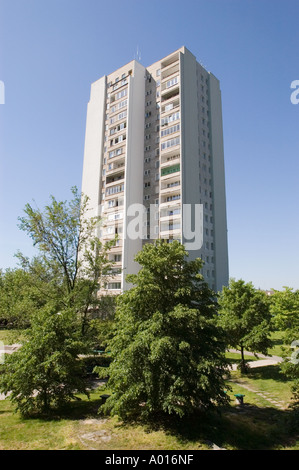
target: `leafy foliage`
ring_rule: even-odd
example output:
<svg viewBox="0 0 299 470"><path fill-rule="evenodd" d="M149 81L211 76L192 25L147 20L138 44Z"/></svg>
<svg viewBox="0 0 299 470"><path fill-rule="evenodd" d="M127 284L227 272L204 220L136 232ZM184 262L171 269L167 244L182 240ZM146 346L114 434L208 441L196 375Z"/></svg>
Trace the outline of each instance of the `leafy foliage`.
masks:
<svg viewBox="0 0 299 470"><path fill-rule="evenodd" d="M42 297L59 311L72 308L80 316L82 333L86 334L89 328L91 313L92 317L101 316L103 311L106 318L107 306L107 300L99 298L98 293L103 284L104 277L111 269L112 264L108 259L108 252L115 243L115 239L102 244L97 236L97 229L101 219L97 217L88 217L88 198L78 193L77 188L72 188L73 197L71 201L57 201L52 195L50 204L45 207L44 211L33 208L29 203L25 207L25 216L20 218L20 228L29 234L40 254L31 261L19 253L18 255L22 268L36 280L36 284Z"/></svg>
<svg viewBox="0 0 299 470"><path fill-rule="evenodd" d="M19 268L17 269L7 269L3 274L0 270L0 325L4 328L25 328L29 326L31 317L34 310L41 307L45 304L44 300L39 296L35 280L31 274Z"/></svg>
<svg viewBox="0 0 299 470"><path fill-rule="evenodd" d="M104 405L104 411L119 415L124 418L134 414L146 415L160 413L174 414L180 416L192 413L196 410L203 409L226 403L223 375L226 370L224 352L223 331L215 325L216 305L214 294L209 288L199 273L203 262L199 259L188 262L185 248L178 241L168 244L160 240L153 244L146 244L141 252L135 258L141 267L140 273L126 277L134 286L119 297L115 319L116 323L114 337L107 343L113 360L109 368L109 377L108 386L114 392Z"/></svg>
<svg viewBox="0 0 299 470"><path fill-rule="evenodd" d="M246 366L244 356L244 350L250 351L254 353L260 353L267 354L267 350L271 345L270 337L271 325L271 316L269 310L269 302L264 292L255 289L252 283L246 283L242 280L237 280L231 279L228 287L224 287L219 299L220 310L219 311L219 325L226 330L228 345L241 351L242 358L241 365L241 370L246 372Z"/></svg>
<svg viewBox="0 0 299 470"><path fill-rule="evenodd" d="M51 406L59 406L74 398L74 391L87 394L82 372L83 363L78 359L78 355L88 351L87 341L83 342L77 320L72 311L68 310L58 313L47 306L33 316L31 328L26 331L26 339L20 349L7 357L4 366L4 372L0 379L0 388L3 393L8 393L11 400L17 405L17 409L25 416L37 412L48 412Z"/></svg>
<svg viewBox="0 0 299 470"><path fill-rule="evenodd" d="M285 287L283 291L279 291L275 290L273 295L271 297L270 311L274 317L273 320L275 327L285 332L285 342L290 344L293 340L299 340L299 291L294 291L290 287Z"/></svg>
<svg viewBox="0 0 299 470"><path fill-rule="evenodd" d="M285 287L283 291L277 291L276 289L271 297L271 303L270 310L274 317L273 322L275 326L284 332L284 342L287 346L284 355L286 356L281 366L283 373L290 379L294 381L292 388L293 392L294 404L299 414L299 290L294 291L290 287Z"/></svg>
<svg viewBox="0 0 299 470"><path fill-rule="evenodd" d="M97 236L99 218L88 218L88 199L72 188L73 198L70 202L56 200L52 195L50 204L42 211L27 204L25 208L25 216L20 219L20 228L29 234L40 254L31 260L19 253L18 257L22 268L13 272L8 272L0 277L0 310L6 307L5 317L16 316L30 322L26 340L20 350L7 359L1 381L1 388L6 393L11 391L11 398L23 414L28 414L34 411L46 411L52 405L57 406L72 398L75 391L86 392L82 376L83 361L78 361L78 356L92 351L98 341L98 329L95 324L95 318L102 316L111 321L114 302L106 298L102 300L98 295L98 291L111 267L108 257L109 248L115 244L115 239L103 245Z"/></svg>

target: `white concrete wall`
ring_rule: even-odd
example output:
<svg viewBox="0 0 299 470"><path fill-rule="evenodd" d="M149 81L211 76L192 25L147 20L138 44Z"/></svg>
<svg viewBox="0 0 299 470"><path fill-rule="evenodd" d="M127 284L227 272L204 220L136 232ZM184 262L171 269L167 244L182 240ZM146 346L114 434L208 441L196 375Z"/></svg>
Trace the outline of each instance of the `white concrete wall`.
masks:
<svg viewBox="0 0 299 470"><path fill-rule="evenodd" d="M180 89L181 93L181 173L182 195L182 204L191 204L192 224L190 228L189 218L187 218L187 213L182 205L182 214L183 220L182 227L188 225L189 231L194 231L195 227L194 221L195 213L195 204L199 204L200 199L199 186L198 141L198 118L197 95L196 59L191 52L185 49L185 53L180 55L181 79L181 85ZM197 231L194 241L188 240L184 237L182 241L184 243L189 254L189 259L194 259L200 256L200 248L195 241L202 238L202 233L203 227L201 222L200 235Z"/></svg>
<svg viewBox="0 0 299 470"><path fill-rule="evenodd" d="M102 77L91 85L91 89L90 100L87 109L87 115L85 141L82 186L82 192L90 198L89 205L90 210L89 214L91 217L99 215L100 207L99 208L100 198L100 186L102 166L102 158L104 131L106 100L106 77Z"/></svg>
<svg viewBox="0 0 299 470"><path fill-rule="evenodd" d="M142 65L135 61L134 62L133 74L129 78L127 121L126 162L125 170L124 217L124 231L126 230L129 220L127 216L128 208L133 204L143 204L143 186L144 148L145 102L145 76L146 70ZM122 283L124 291L131 287L125 280L127 274L133 274L137 273L140 267L134 260L135 255L142 249L142 239L138 237L135 241L131 239L126 232L123 247L123 278Z"/></svg>
<svg viewBox="0 0 299 470"><path fill-rule="evenodd" d="M228 285L229 278L228 257L227 230L226 198L225 181L224 153L223 136L222 111L221 94L219 82L217 78L212 74L210 74L210 97L209 95L210 107L211 135L212 156L213 154L212 164L214 203L214 222L215 244L215 260L216 282L216 290L221 291L222 287Z"/></svg>

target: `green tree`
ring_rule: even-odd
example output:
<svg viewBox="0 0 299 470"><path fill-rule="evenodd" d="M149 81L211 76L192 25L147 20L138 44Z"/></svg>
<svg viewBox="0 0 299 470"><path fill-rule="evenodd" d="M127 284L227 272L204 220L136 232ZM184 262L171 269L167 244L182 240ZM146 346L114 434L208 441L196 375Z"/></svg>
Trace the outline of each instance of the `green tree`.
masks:
<svg viewBox="0 0 299 470"><path fill-rule="evenodd" d="M255 289L251 282L246 283L242 280L237 280L231 279L228 287L224 287L219 297L219 325L226 331L228 346L241 350L241 371L246 373L246 364L244 354L246 350L255 353L260 353L267 354L268 348L272 345L269 337L271 329L271 316L269 310L269 302L264 292Z"/></svg>
<svg viewBox="0 0 299 470"><path fill-rule="evenodd" d="M274 292L270 299L271 300L270 307L271 314L273 315L273 322L276 328L284 332L284 340L286 344L290 344L293 341L299 339L298 335L299 329L299 290L294 291L291 287L285 287L283 291L274 290Z"/></svg>
<svg viewBox="0 0 299 470"><path fill-rule="evenodd" d="M6 328L18 328L22 329L29 326L32 313L36 307L40 307L45 303L37 294L35 287L35 281L30 274L22 269L18 268L19 269L8 269L4 272L0 272L0 326Z"/></svg>
<svg viewBox="0 0 299 470"><path fill-rule="evenodd" d="M138 253L135 259L141 267L139 274L126 276L128 281L133 284L132 288L119 297L116 313L114 337L107 343L113 359L109 369L108 387L114 391L104 405L104 411L117 414L124 418L134 414L147 415L163 413L181 416L195 411L227 403L223 376L226 370L226 362L224 356L225 347L221 329L216 326L216 309L215 294L209 288L199 273L202 266L202 260L188 261L185 249L179 242L167 243L160 240L153 244L146 244L142 251Z"/></svg>
<svg viewBox="0 0 299 470"><path fill-rule="evenodd" d="M26 332L26 337L24 343L20 349L7 357L5 361L3 373L0 377L0 390L4 393L9 393L9 398L16 404L16 408L25 416L38 412L48 413L51 407L58 407L75 397L74 391L88 395L82 373L82 366L78 356L87 351L87 343L82 341L82 337L73 312L69 310L58 312L49 305L36 312L32 319L31 327Z"/></svg>
<svg viewBox="0 0 299 470"><path fill-rule="evenodd" d="M292 387L294 402L294 406L299 410L299 290L294 291L291 287L285 287L283 291L275 290L271 298L270 310L273 316L273 322L276 328L284 332L283 339L285 346L283 354L284 356L284 360L281 364L281 368L283 372L293 383Z"/></svg>
<svg viewBox="0 0 299 470"><path fill-rule="evenodd" d="M78 193L77 188L73 187L72 192L73 198L69 201L59 201L51 195L50 204L45 207L43 211L38 208L33 208L29 203L25 207L25 216L20 218L20 228L30 236L38 250L38 254L32 261L19 253L18 255L20 263L23 269L36 279L36 285L40 295L58 311L72 309L81 319L81 328L82 334L86 334L88 330L90 317L101 316L102 300L97 294L105 281L105 275L109 273L112 264L108 259L109 250L115 243L115 239L102 244L97 236L97 230L101 219L97 217L88 217L88 197Z"/></svg>
<svg viewBox="0 0 299 470"><path fill-rule="evenodd" d="M80 378L81 364L78 360L78 355L91 352L97 342L97 330L92 323L92 319L102 314L102 301L99 297L98 292L111 268L108 256L109 251L115 240L102 245L97 236L99 218L88 218L88 198L78 193L77 188L72 188L73 198L70 202L57 200L51 196L51 203L42 211L27 204L25 208L25 216L20 219L20 227L29 234L38 250L38 255L31 260L18 253L22 269L22 275L31 280L35 299L30 320L31 326L19 351L7 358L4 373L1 378L1 389L6 393L11 391L11 398L24 415L36 410L47 411L51 405L60 405L72 398L75 390L85 392L84 380ZM103 307L105 319L109 310L106 298Z"/></svg>

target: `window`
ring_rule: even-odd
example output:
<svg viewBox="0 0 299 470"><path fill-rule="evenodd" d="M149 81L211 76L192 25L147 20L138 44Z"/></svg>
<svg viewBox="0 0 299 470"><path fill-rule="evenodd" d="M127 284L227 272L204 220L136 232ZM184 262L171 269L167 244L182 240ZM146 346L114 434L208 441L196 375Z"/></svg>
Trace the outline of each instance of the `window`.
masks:
<svg viewBox="0 0 299 470"><path fill-rule="evenodd" d="M178 76L166 82L166 88L169 88L173 86L178 83Z"/></svg>
<svg viewBox="0 0 299 470"><path fill-rule="evenodd" d="M173 109L174 106L173 103L171 103L165 106L165 111L169 111L169 110Z"/></svg>
<svg viewBox="0 0 299 470"><path fill-rule="evenodd" d="M177 120L180 118L180 112L175 112L177 113L174 113L166 117L161 119L161 126L166 125L170 122Z"/></svg>
<svg viewBox="0 0 299 470"><path fill-rule="evenodd" d="M166 141L161 144L161 150L163 150L170 147L175 146L180 144L180 138L178 137Z"/></svg>
<svg viewBox="0 0 299 470"><path fill-rule="evenodd" d="M177 125L164 129L161 132L161 137L174 133L180 130L180 124L177 124Z"/></svg>
<svg viewBox="0 0 299 470"><path fill-rule="evenodd" d="M169 202L173 200L177 200L180 199L180 194L176 195L175 195L167 197L167 202Z"/></svg>
<svg viewBox="0 0 299 470"><path fill-rule="evenodd" d="M127 88L117 93L113 96L112 95L111 100L114 100L112 101L120 99L126 96L127 94Z"/></svg>
<svg viewBox="0 0 299 470"><path fill-rule="evenodd" d="M121 282L114 282L112 283L108 283L107 289L110 290L117 290L121 289Z"/></svg>
<svg viewBox="0 0 299 470"><path fill-rule="evenodd" d="M127 106L127 100L123 100L125 101L121 101L118 106L119 110L120 109L124 107Z"/></svg>
<svg viewBox="0 0 299 470"><path fill-rule="evenodd" d="M106 189L106 195L109 195L114 194L120 192L122 192L124 189L124 184L120 185L119 185L112 187Z"/></svg>
<svg viewBox="0 0 299 470"><path fill-rule="evenodd" d="M118 120L120 120L126 117L127 116L127 112L125 111L124 111L118 115Z"/></svg>
<svg viewBox="0 0 299 470"><path fill-rule="evenodd" d="M171 209L168 213L168 216L179 215L181 212L179 208L176 209L172 210Z"/></svg>
<svg viewBox="0 0 299 470"><path fill-rule="evenodd" d="M118 213L113 213L108 215L108 221L112 221L122 219L123 217L123 212L116 212Z"/></svg>
<svg viewBox="0 0 299 470"><path fill-rule="evenodd" d="M112 200L108 201L108 208L111 208L115 206L115 200Z"/></svg>
<svg viewBox="0 0 299 470"><path fill-rule="evenodd" d="M180 185L180 181L179 180L168 184L167 183L167 188L169 188Z"/></svg>

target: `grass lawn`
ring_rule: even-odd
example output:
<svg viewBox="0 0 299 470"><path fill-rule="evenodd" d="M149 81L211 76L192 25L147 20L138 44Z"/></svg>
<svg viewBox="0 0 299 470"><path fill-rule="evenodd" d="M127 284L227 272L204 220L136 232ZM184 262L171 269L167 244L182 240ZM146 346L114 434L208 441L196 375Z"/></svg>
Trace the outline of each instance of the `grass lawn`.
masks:
<svg viewBox="0 0 299 470"><path fill-rule="evenodd" d="M269 354L278 356L282 356L283 354L283 348L284 344L283 341L283 337L284 333L280 331L274 331L276 332L272 332L271 335L272 346L269 350Z"/></svg>
<svg viewBox="0 0 299 470"><path fill-rule="evenodd" d="M98 414L101 393L109 393L109 390L99 389L92 392L89 400L84 396L78 401L72 403L70 407L46 419L39 418L23 419L19 413L15 413L14 407L9 400L0 400L0 450L87 450L91 449L108 450L208 450L211 442L222 448L233 450L299 450L299 431L293 427L291 410L287 407L291 401L291 383L280 372L279 365L252 368L247 375L241 375L239 371L233 371L227 381L228 393L231 400L230 406L221 410L220 414L204 414L182 419L164 419L164 421L124 423L115 417L104 417ZM280 334L275 334L272 354L279 355L282 343ZM7 344L17 342L7 331L0 331L0 339ZM245 395L243 408L237 405L234 396L237 392ZM228 358L233 363L238 363L241 355L228 353ZM247 360L255 360L254 356L248 356Z"/></svg>
<svg viewBox="0 0 299 470"><path fill-rule="evenodd" d="M5 345L9 345L17 343L21 340L22 336L22 330L0 330L0 341L4 342Z"/></svg>
<svg viewBox="0 0 299 470"><path fill-rule="evenodd" d="M30 419L22 419L18 413L14 413L14 406L8 401L0 401L0 450L14 449L35 450L88 450L92 449L101 450L209 450L209 441L227 450L299 450L299 436L291 426L290 411L270 402L266 391L274 395L278 392L279 398L290 399L290 383L285 380L279 380L277 389L277 366L271 366L272 370L267 367L243 377L237 372L233 373L228 385L233 389L228 392L231 399L231 406L221 410L221 414L213 413L182 419L168 419L158 422L145 422L124 423L116 418L104 417L97 413L103 388L93 391L89 400L82 396L82 401L72 403L71 407L60 414L44 420L40 418ZM245 404L242 408L235 404L235 393L245 393ZM244 385L252 387L253 391L244 389Z"/></svg>
<svg viewBox="0 0 299 470"><path fill-rule="evenodd" d="M227 352L226 355L226 357L229 363L232 364L240 364L241 362L241 353ZM245 361L255 361L259 359L253 355L244 355Z"/></svg>

